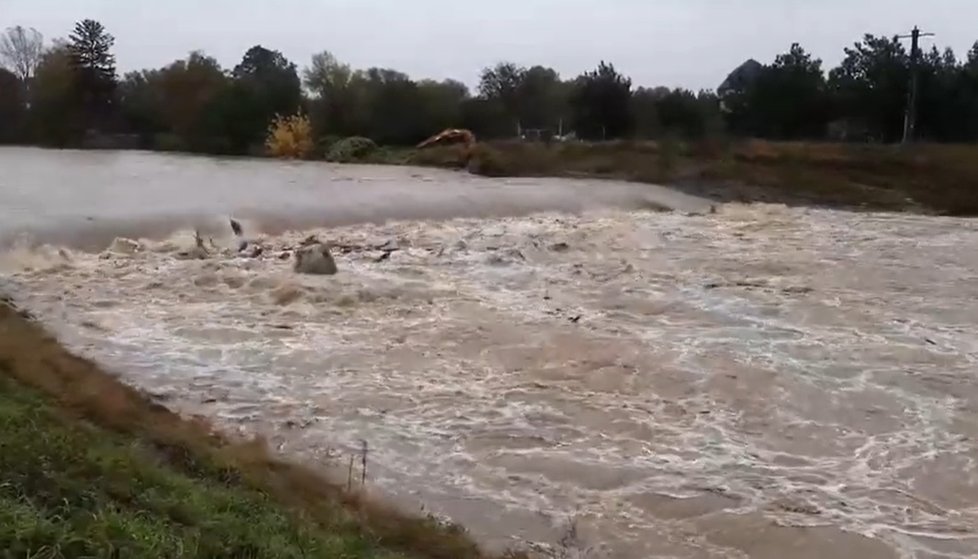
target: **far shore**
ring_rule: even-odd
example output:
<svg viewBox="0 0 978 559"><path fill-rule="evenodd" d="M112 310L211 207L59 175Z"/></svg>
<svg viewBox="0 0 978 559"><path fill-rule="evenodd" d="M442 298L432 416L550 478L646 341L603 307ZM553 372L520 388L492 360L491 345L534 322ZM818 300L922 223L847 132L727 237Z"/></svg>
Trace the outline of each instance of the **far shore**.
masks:
<svg viewBox="0 0 978 559"><path fill-rule="evenodd" d="M757 202L863 211L906 212L958 216L978 216L978 146L925 144L906 146L823 143L747 141L640 141L544 143L511 141L491 141L478 144L466 165L461 146L441 146L423 150L381 146L358 157L333 162L417 166L467 170L475 174L496 177L551 177L613 179L668 186L684 193L719 202ZM227 156L237 158L268 157L256 150L252 155ZM322 156L311 160L328 161Z"/></svg>

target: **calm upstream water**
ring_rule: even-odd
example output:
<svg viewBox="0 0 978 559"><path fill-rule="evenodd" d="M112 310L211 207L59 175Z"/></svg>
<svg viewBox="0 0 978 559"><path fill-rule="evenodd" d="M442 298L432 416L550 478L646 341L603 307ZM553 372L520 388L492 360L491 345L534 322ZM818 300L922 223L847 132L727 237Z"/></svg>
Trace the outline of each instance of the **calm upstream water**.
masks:
<svg viewBox="0 0 978 559"><path fill-rule="evenodd" d="M348 457L369 447L368 490L408 507L455 519L490 546L526 545L556 554L572 523L578 534L567 557L966 558L978 553L978 220L726 204L710 214L706 202L646 185L572 180L488 180L450 171L186 157L153 154L2 149L0 161L0 282L76 350L95 359L167 405L186 413L206 415L228 431L264 435L285 455L345 475ZM339 276L297 277L278 255L313 233L336 244ZM267 248L262 259L233 254L227 216L234 214ZM176 256L192 245L194 226L213 239L213 258L189 261Z"/></svg>

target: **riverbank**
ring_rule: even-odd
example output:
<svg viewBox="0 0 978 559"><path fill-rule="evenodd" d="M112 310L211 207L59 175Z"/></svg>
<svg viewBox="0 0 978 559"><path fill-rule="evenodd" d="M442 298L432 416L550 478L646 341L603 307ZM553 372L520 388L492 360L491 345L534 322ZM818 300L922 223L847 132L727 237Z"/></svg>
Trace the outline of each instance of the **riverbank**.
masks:
<svg viewBox="0 0 978 559"><path fill-rule="evenodd" d="M481 143L469 168L475 173L493 176L544 176L609 178L665 185L719 202L760 202L873 211L897 211L962 216L978 216L978 147L967 145L925 145L901 146L745 141L737 142L625 142L552 144L508 142ZM404 163L442 167L458 166L461 148L442 147L424 151L404 150L380 150L372 159L376 162Z"/></svg>
<svg viewBox="0 0 978 559"><path fill-rule="evenodd" d="M490 177L536 177L609 179L660 185L719 203L772 203L798 207L818 207L859 211L903 212L955 216L978 217L978 146L959 144L873 145L859 144L714 140L695 142L626 141L593 143L578 142L545 144L536 142L491 141L478 144L466 167L461 146L439 146L427 149L381 146L335 162L459 169L465 167L473 174ZM311 159L330 161L322 152ZM256 152L243 158L263 157Z"/></svg>
<svg viewBox="0 0 978 559"><path fill-rule="evenodd" d="M71 355L33 321L0 300L0 481L0 547L17 556L79 557L115 555L134 558L181 557L316 557L444 559L485 557L459 527L445 526L434 520L406 516L378 502L363 499L336 482L302 467L282 462L269 454L260 441L236 444L215 434L203 420L185 420L120 382L90 362Z"/></svg>

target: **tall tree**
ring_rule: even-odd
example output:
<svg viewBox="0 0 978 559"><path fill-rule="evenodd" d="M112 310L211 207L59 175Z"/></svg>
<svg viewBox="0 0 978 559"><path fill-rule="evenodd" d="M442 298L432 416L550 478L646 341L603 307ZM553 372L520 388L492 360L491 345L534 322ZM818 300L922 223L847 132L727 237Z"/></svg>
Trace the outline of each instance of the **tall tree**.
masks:
<svg viewBox="0 0 978 559"><path fill-rule="evenodd" d="M510 123L510 118L504 111L502 106L498 103L479 96L464 100L460 108L462 127L471 130L480 138L511 138L514 131Z"/></svg>
<svg viewBox="0 0 978 559"><path fill-rule="evenodd" d="M428 136L430 132L424 121L424 104L417 84L405 74L391 69L370 68L360 77L365 103L365 135L380 143L397 144L414 144Z"/></svg>
<svg viewBox="0 0 978 559"><path fill-rule="evenodd" d="M189 150L206 150L208 145L213 141L211 132L202 126L203 119L208 108L228 86L228 79L217 60L199 51L192 51L187 58L172 63L159 71L158 93L161 105L161 113L167 128L177 136Z"/></svg>
<svg viewBox="0 0 978 559"><path fill-rule="evenodd" d="M161 110L161 89L159 85L159 71L155 70L132 71L124 75L118 87L119 107L122 119L128 132L140 135L143 147L155 147L154 136L166 129Z"/></svg>
<svg viewBox="0 0 978 559"><path fill-rule="evenodd" d="M843 117L852 125L866 129L872 138L884 141L898 141L902 136L904 117L910 74L909 56L899 39L866 35L862 41L845 50L845 57L840 66L829 73L829 84Z"/></svg>
<svg viewBox="0 0 978 559"><path fill-rule="evenodd" d="M94 20L87 19L77 23L69 39L68 49L71 56L76 75L77 94L88 119L89 125L104 123L113 109L117 82L115 58L111 51L115 38L106 31L102 24Z"/></svg>
<svg viewBox="0 0 978 559"><path fill-rule="evenodd" d="M268 127L276 115L292 115L300 109L302 100L301 82L295 64L286 59L280 52L257 45L249 49L244 55L241 62L233 69L232 76L235 81L235 91L224 100L232 105L231 117L239 122L228 123L235 137L234 144L239 148L249 145L256 145L262 142Z"/></svg>
<svg viewBox="0 0 978 559"><path fill-rule="evenodd" d="M567 115L569 90L561 80L559 74L551 68L540 66L533 66L525 71L516 91L518 114L521 126L525 128L544 128L556 131L559 120Z"/></svg>
<svg viewBox="0 0 978 559"><path fill-rule="evenodd" d="M978 42L976 42L968 53L967 60L962 63L959 71L955 89L956 107L959 107L961 112L958 116L958 124L962 138L971 141L978 139Z"/></svg>
<svg viewBox="0 0 978 559"><path fill-rule="evenodd" d="M30 126L33 138L43 144L62 146L68 145L78 140L84 129L84 119L77 100L75 71L72 54L66 45L57 45L44 54L37 68L30 94L31 107L30 116Z"/></svg>
<svg viewBox="0 0 978 559"><path fill-rule="evenodd" d="M774 119L779 124L767 126L773 136L787 139L796 138L817 138L824 135L829 118L829 110L826 78L822 68L822 60L814 58L796 42L788 52L777 56L773 65L762 76L761 80L765 95L773 104Z"/></svg>
<svg viewBox="0 0 978 559"><path fill-rule="evenodd" d="M256 45L246 52L241 62L234 69L232 73L233 77L252 89L261 99L265 109L272 113L292 114L300 107L302 96L300 79L298 75L296 65L288 60L279 52Z"/></svg>
<svg viewBox="0 0 978 559"><path fill-rule="evenodd" d="M659 106L661 99L672 92L666 87L652 88L640 87L632 94L631 107L633 116L634 130L637 136L648 139L658 138L663 132L662 120L659 114Z"/></svg>
<svg viewBox="0 0 978 559"><path fill-rule="evenodd" d="M746 135L778 139L820 138L825 134L830 116L829 100L825 76L822 70L822 61L814 58L795 42L787 53L778 55L772 65L762 67L750 81L728 91L723 100L729 110L727 117L729 125L735 132Z"/></svg>
<svg viewBox="0 0 978 559"><path fill-rule="evenodd" d="M303 71L304 85L314 96L325 98L334 95L348 86L353 74L350 65L340 62L330 51L323 51L313 55L310 66Z"/></svg>
<svg viewBox="0 0 978 559"><path fill-rule="evenodd" d="M26 29L20 25L7 29L5 33L0 36L0 64L5 65L25 84L29 84L43 55L43 35L34 28Z"/></svg>
<svg viewBox="0 0 978 559"><path fill-rule="evenodd" d="M141 134L146 140L161 141L166 148L196 151L222 151L221 142L213 136L221 129L211 130L207 113L211 106L228 86L229 80L216 60L199 51L193 51L184 59L178 60L158 70L127 73L120 85L120 105L123 116L131 131Z"/></svg>
<svg viewBox="0 0 978 559"><path fill-rule="evenodd" d="M969 138L968 119L971 104L967 96L959 94L968 89L963 79L964 69L951 49L940 51L935 47L921 56L918 65L919 77L917 107L918 112L915 133L916 138L934 141L964 141Z"/></svg>
<svg viewBox="0 0 978 559"><path fill-rule="evenodd" d="M24 120L26 114L25 91L24 82L13 72L0 68L0 144L13 142L22 139Z"/></svg>
<svg viewBox="0 0 978 559"><path fill-rule="evenodd" d="M634 95L636 122L640 134L648 137L648 133L644 128L654 125L653 133L691 139L701 138L710 133L716 133L717 123L719 119L719 103L715 95L710 92L695 93L685 89L657 88L651 91L641 89ZM649 113L639 120L640 109ZM642 122L653 117L656 119L651 122Z"/></svg>
<svg viewBox="0 0 978 559"><path fill-rule="evenodd" d="M595 140L620 138L629 134L634 126L630 107L631 97L631 79L622 75L616 71L613 65L602 61L596 69L585 73L578 78L571 96L571 104L576 132L580 138Z"/></svg>
<svg viewBox="0 0 978 559"><path fill-rule="evenodd" d="M469 91L465 84L454 80L437 81L433 80L421 80L417 86L422 108L422 124L426 134L432 134L447 128L454 128L463 126L463 105L469 98Z"/></svg>
<svg viewBox="0 0 978 559"><path fill-rule="evenodd" d="M354 111L356 100L352 85L354 73L349 65L341 62L327 50L314 55L310 66L304 70L303 74L305 86L311 94L310 110L313 127L317 136L336 135L354 135Z"/></svg>
<svg viewBox="0 0 978 559"><path fill-rule="evenodd" d="M511 62L501 62L490 68L484 68L481 73L478 89L480 96L489 101L498 105L501 111L509 122L512 131L515 132L520 115L520 90L526 74L526 68Z"/></svg>

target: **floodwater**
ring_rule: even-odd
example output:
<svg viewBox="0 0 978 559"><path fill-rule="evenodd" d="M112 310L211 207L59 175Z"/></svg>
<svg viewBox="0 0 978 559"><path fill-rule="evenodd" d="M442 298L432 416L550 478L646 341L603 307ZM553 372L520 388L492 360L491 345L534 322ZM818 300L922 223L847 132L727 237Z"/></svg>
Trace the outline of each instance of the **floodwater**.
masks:
<svg viewBox="0 0 978 559"><path fill-rule="evenodd" d="M978 220L728 204L709 212L705 202L644 185L558 180L493 181L446 171L194 158L132 153L91 153L0 150L0 282L73 348L94 358L175 410L210 417L228 431L264 435L283 454L345 476L349 458L368 448L367 490L406 506L459 521L490 547L522 546L564 557L966 558L978 551ZM332 243L341 273L332 277L296 276L282 255L311 233ZM233 254L226 215L245 216L245 230L266 246L261 258ZM186 261L176 255L193 244L192 225L213 237L212 258Z"/></svg>

